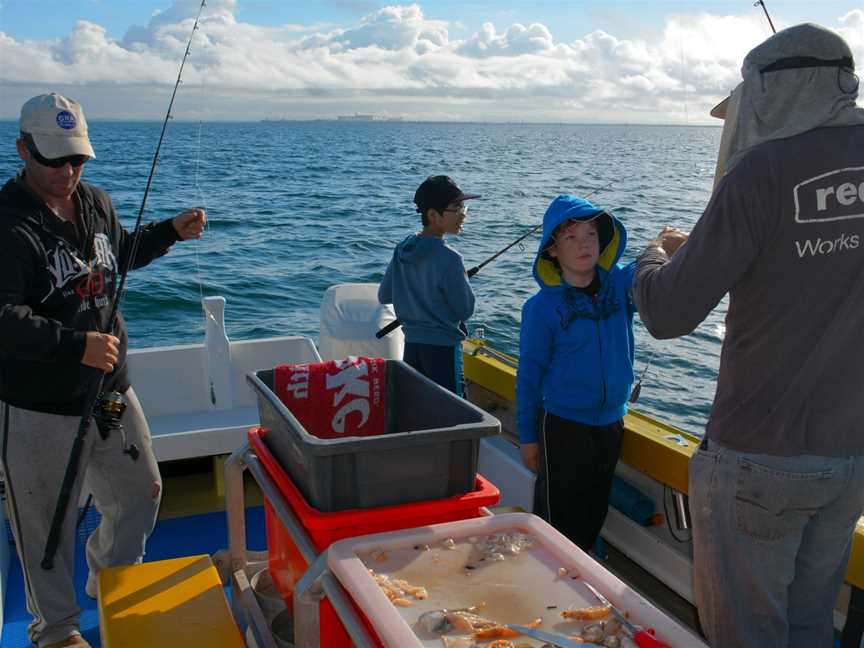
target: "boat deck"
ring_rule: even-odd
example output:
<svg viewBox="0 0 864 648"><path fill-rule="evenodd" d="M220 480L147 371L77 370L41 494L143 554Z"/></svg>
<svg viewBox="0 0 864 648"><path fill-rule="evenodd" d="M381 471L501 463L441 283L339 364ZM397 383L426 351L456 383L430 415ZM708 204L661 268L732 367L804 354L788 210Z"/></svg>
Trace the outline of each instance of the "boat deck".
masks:
<svg viewBox="0 0 864 648"><path fill-rule="evenodd" d="M149 541L145 560L152 561L204 553L213 554L227 547L228 539L221 486L211 470L202 470L208 463L199 461L196 466L193 462L172 462L162 465L165 490L159 521ZM695 608L688 601L677 594L608 543L604 566L672 617L698 632L698 622ZM26 609L21 569L17 558L13 554L8 578L4 624L0 648L31 648L26 632L31 617ZM81 612L81 634L96 648L101 647L96 601L86 596L84 589L87 573L83 543L99 521L98 512L90 508L79 529L76 551L76 572L75 585ZM249 550L266 551L265 523L260 491L250 479L246 489L246 501L251 504L247 511L246 526ZM196 472L187 472L191 463ZM230 597L230 587L225 591Z"/></svg>
<svg viewBox="0 0 864 648"><path fill-rule="evenodd" d="M175 474L179 470L173 463L186 464L190 462L173 462L162 465L164 484L164 495L158 523L147 545L146 562L198 554L213 554L229 546L224 505L211 471ZM17 556L12 554L7 584L3 629L0 648L32 648L27 636L27 627L31 618L26 609L21 568ZM95 648L100 647L97 602L86 595L84 590L87 574L84 546L88 534L98 525L99 515L91 506L79 529L76 548L75 585L78 601L81 608L81 630L84 637ZM265 521L260 492L251 480L247 487L247 501L255 505L247 508L246 528L249 550L266 551Z"/></svg>
<svg viewBox="0 0 864 648"><path fill-rule="evenodd" d="M224 498L223 467L218 458L205 457L187 461L170 461L160 464L165 484L160 520L148 545L147 561L207 553L212 554L228 546ZM687 462L698 440L648 417L632 413L628 418L622 461L632 472L685 494L687 487ZM470 383L469 398L500 419L505 436L512 436L515 360L469 343L465 349L465 371ZM693 629L698 629L695 608L675 591L684 593L686 588L670 589L622 553L609 545L605 566L671 616ZM6 590L6 604L1 648L23 648L30 645L25 634L30 617L25 608L21 570L13 554ZM82 609L81 630L94 647L100 645L96 604L83 593L87 573L82 542L98 522L98 513L90 511L80 529L76 560L76 588ZM250 483L246 495L248 543L251 550L264 550L266 546L261 495L254 483ZM863 521L858 527L848 578L854 585L864 584L864 528ZM266 351L263 345L241 343L256 353ZM175 459L185 454L168 452L162 459ZM201 456L193 448L185 448L186 456ZM233 387L239 392L242 385L235 378ZM233 383L226 377L225 385Z"/></svg>

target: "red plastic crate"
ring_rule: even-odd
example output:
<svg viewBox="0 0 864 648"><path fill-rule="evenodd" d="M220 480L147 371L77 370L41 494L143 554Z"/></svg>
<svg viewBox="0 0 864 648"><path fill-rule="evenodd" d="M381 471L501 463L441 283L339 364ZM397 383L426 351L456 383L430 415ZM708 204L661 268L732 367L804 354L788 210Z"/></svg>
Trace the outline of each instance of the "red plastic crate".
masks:
<svg viewBox="0 0 864 648"><path fill-rule="evenodd" d="M264 441L266 430L257 427L249 429L248 438L258 458L308 535L315 549L320 553L337 540L369 534L404 529L483 516L482 508L496 504L500 498L500 491L490 482L477 473L475 491L467 494L422 502L366 509L354 509L329 513L323 513L311 507L268 449ZM270 570L273 579L290 610L292 606L293 588L309 567L270 505L265 499L265 517ZM329 648L351 647L352 644L329 603L325 599L320 612L320 644Z"/></svg>

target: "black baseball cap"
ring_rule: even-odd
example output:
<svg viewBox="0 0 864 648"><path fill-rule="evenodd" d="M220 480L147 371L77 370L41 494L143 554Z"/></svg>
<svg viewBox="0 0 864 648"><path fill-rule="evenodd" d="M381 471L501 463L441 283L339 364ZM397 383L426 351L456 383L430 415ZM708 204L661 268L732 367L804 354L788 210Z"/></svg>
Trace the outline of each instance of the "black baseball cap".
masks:
<svg viewBox="0 0 864 648"><path fill-rule="evenodd" d="M429 209L441 210L450 204L466 200L480 198L479 194L465 194L448 175L429 176L415 191L414 202L417 206L417 211L422 213Z"/></svg>

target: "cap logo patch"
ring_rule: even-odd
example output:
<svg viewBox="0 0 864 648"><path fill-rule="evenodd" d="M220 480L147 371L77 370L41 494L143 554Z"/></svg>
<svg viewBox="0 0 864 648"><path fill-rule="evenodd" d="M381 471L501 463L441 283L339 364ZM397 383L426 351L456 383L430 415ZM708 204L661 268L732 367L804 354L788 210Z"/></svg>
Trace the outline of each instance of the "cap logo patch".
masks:
<svg viewBox="0 0 864 648"><path fill-rule="evenodd" d="M77 121L74 115L70 111L63 110L57 114L56 121L59 127L65 130L71 130L75 128L77 124Z"/></svg>

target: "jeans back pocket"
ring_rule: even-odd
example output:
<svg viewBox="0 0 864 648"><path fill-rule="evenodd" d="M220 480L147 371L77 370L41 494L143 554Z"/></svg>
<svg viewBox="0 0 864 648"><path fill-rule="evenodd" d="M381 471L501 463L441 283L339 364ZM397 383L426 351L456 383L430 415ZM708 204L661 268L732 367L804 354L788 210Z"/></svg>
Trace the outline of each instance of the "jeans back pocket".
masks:
<svg viewBox="0 0 864 648"><path fill-rule="evenodd" d="M738 458L735 500L737 525L739 531L759 540L773 542L797 532L819 509L824 503L827 485L834 476L834 471L830 469L810 471L789 471L763 465L746 458Z"/></svg>

